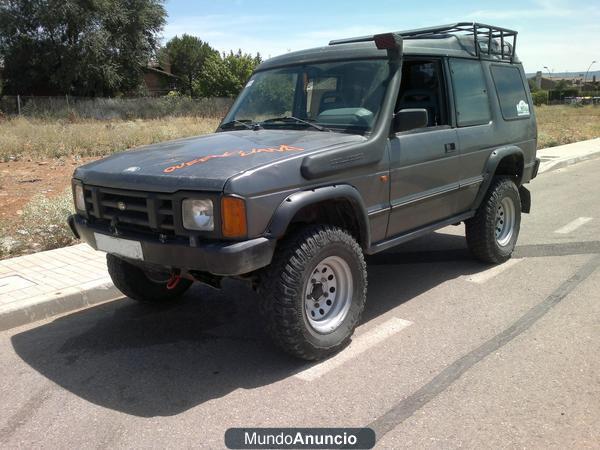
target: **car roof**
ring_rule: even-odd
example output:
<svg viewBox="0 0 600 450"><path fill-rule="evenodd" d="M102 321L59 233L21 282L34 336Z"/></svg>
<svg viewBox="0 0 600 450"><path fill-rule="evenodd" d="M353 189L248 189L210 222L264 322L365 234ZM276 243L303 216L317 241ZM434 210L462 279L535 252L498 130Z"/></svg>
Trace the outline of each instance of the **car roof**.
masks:
<svg viewBox="0 0 600 450"><path fill-rule="evenodd" d="M256 70L260 71L277 67L307 63L354 59L387 58L387 51L378 49L373 41L361 42L344 43L291 52L268 59L259 65ZM473 37L451 34L439 34L434 36L412 38L404 39L402 53L408 56L448 56L477 59ZM508 63L507 59L502 59L500 55L485 55L486 60ZM515 54L513 63L520 63Z"/></svg>

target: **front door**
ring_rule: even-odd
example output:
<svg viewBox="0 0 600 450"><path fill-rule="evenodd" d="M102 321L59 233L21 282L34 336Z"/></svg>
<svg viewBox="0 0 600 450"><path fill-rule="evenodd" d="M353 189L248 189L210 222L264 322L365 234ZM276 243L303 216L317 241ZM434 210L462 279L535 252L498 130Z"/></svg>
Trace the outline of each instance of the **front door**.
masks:
<svg viewBox="0 0 600 450"><path fill-rule="evenodd" d="M425 128L398 133L390 138L390 194L391 208L387 236L392 237L453 216L457 214L460 171L460 155L456 129L451 127L446 84L441 60L414 60L408 59L403 62L402 79L396 109L423 108L428 111L429 123Z"/></svg>

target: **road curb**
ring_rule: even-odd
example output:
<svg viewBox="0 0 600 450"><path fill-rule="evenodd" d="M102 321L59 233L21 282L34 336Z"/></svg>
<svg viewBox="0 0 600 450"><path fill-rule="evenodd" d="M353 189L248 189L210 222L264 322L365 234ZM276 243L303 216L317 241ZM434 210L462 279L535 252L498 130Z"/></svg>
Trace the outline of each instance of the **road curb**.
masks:
<svg viewBox="0 0 600 450"><path fill-rule="evenodd" d="M540 165L539 174L553 171L573 165L582 162L593 159L600 158L600 148L597 152L588 154L567 159L563 159L555 161L549 161Z"/></svg>
<svg viewBox="0 0 600 450"><path fill-rule="evenodd" d="M6 330L63 314L113 300L124 296L109 280L103 279L75 288L71 287L49 295L33 297L24 301L15 302L15 306L10 304L0 308L0 331Z"/></svg>

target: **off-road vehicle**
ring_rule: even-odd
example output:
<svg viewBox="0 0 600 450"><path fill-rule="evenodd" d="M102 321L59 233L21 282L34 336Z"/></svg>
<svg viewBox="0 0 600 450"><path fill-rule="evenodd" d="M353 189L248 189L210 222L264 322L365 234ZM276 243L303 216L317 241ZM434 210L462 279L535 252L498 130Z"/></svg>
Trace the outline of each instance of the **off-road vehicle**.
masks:
<svg viewBox="0 0 600 450"><path fill-rule="evenodd" d="M364 255L377 253L451 224L466 223L466 241L474 256L488 263L501 263L511 257L519 233L521 213L530 211L530 195L524 185L536 176L539 162L536 158L537 125L523 68L515 55L516 31L477 23L459 23L451 25L332 41L328 46L286 54L260 63L215 133L122 152L78 168L72 180L76 213L68 220L75 234L96 249L107 252L108 269L115 285L128 297L144 302L169 302L181 296L195 280L217 287L224 276L250 280L257 291L266 327L278 345L295 356L311 360L326 357L347 345L364 309L368 282Z"/></svg>

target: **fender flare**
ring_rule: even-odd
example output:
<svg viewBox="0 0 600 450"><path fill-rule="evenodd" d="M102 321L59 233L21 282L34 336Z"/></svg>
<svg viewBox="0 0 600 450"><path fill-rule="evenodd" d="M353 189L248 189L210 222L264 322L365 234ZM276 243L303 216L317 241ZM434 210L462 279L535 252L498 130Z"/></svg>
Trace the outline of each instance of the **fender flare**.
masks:
<svg viewBox="0 0 600 450"><path fill-rule="evenodd" d="M288 196L276 209L267 230L268 234L274 238L280 238L284 236L289 225L296 214L303 208L307 206L329 200L344 200L348 201L353 209L359 225L360 236L360 240L359 244L364 248L368 248L370 244L370 227L367 212L361 196L357 189L350 185L344 184L338 184L296 192Z"/></svg>
<svg viewBox="0 0 600 450"><path fill-rule="evenodd" d="M485 165L484 172L484 177L476 197L473 204L473 210L478 209L491 184L499 164L505 157L515 155L519 157L521 161L521 165L520 176L517 184L520 185L523 173L524 155L522 149L514 145L510 145L497 148L490 155Z"/></svg>

